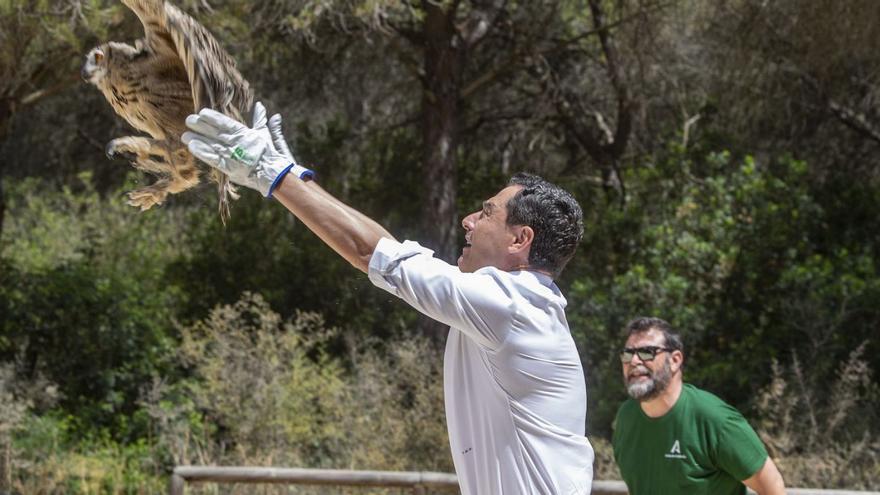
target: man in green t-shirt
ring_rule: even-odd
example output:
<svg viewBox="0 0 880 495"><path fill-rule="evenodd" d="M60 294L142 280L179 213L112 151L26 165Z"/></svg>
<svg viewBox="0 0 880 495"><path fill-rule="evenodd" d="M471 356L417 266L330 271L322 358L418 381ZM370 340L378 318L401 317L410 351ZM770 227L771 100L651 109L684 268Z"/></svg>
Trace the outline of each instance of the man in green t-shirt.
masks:
<svg viewBox="0 0 880 495"><path fill-rule="evenodd" d="M740 413L717 397L682 381L682 371L684 358L682 341L667 322L658 318L638 318L628 324L629 335L621 355L625 385L631 398L622 405L617 415L613 438L614 456L631 495L744 495L748 486L760 495L785 494L783 479L757 435Z"/></svg>

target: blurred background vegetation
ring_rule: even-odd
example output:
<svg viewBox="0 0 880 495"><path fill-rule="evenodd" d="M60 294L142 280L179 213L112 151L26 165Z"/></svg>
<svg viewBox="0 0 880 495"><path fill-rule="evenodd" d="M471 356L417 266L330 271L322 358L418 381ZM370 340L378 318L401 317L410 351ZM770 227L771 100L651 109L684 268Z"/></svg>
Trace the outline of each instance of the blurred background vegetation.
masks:
<svg viewBox="0 0 880 495"><path fill-rule="evenodd" d="M463 241L458 221L520 169L538 173L574 191L586 212L586 239L559 282L569 301L568 318L584 362L590 394L588 431L598 453L597 478L615 478L608 442L616 409L624 397L617 355L625 322L638 314L662 316L683 332L688 350L687 379L739 407L759 431L790 485L880 489L880 392L873 375L880 367L878 254L880 242L880 3L873 0L537 0L525 2L486 0L401 1L397 0L183 0L176 2L219 37L268 108L284 115L287 136L300 160L313 165L325 187L381 222L399 238L417 239L451 261ZM142 214L124 204L124 193L151 179L102 154L107 140L132 133L95 89L77 79L85 52L102 40L130 41L142 35L139 21L119 3L107 0L0 0L0 493L154 493L163 491L171 466L190 463L449 471L441 386L443 333L339 259L280 206L245 191L225 228L217 217L213 188L207 185Z"/></svg>

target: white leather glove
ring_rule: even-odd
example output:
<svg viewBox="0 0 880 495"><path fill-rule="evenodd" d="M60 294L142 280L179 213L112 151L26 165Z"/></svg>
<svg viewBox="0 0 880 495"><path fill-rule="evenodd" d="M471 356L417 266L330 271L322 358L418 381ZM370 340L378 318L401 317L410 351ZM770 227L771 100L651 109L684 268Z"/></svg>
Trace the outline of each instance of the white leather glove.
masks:
<svg viewBox="0 0 880 495"><path fill-rule="evenodd" d="M190 115L186 120L186 125L191 131L185 132L181 138L183 142L194 156L229 176L232 182L257 190L266 197L271 197L273 190L290 171L300 178L312 177L315 173L297 164L289 150L280 129L281 119L277 114L273 116L273 128L271 134L267 123L265 107L258 101L254 106L252 127L248 127L233 119L211 109L203 109L197 114Z"/></svg>

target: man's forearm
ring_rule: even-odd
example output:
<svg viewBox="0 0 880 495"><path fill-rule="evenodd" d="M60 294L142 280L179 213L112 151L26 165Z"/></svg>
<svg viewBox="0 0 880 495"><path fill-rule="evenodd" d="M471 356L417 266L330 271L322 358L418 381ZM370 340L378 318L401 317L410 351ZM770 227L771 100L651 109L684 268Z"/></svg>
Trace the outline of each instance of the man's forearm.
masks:
<svg viewBox="0 0 880 495"><path fill-rule="evenodd" d="M384 237L394 239L383 227L365 215L346 205L326 191L313 181L304 181L289 175L278 185L272 195L278 200L312 231L335 251L361 271L367 272L371 256L379 240Z"/></svg>

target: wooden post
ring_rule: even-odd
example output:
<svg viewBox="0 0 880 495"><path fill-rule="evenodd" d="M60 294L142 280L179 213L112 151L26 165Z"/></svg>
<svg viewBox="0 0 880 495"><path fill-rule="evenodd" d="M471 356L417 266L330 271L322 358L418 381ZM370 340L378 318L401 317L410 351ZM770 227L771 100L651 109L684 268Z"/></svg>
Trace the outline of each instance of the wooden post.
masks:
<svg viewBox="0 0 880 495"><path fill-rule="evenodd" d="M184 495L184 489L185 479L175 471L172 474L170 478L169 487L169 495Z"/></svg>

